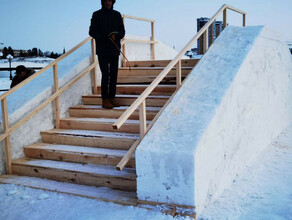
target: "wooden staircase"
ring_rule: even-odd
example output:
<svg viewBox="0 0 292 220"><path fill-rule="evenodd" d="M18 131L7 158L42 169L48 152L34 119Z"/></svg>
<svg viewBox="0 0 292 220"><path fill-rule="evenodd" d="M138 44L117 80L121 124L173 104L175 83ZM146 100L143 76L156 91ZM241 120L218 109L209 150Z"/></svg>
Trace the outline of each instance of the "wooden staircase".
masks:
<svg viewBox="0 0 292 220"><path fill-rule="evenodd" d="M104 200L126 205L133 205L137 204L136 192L136 179L135 160L134 155L130 160L124 170L118 171L115 167L133 144L139 137L139 114L138 110L132 114L129 120L118 130L113 129L112 124L145 89L170 61L170 60L163 61L130 61L131 71L127 68L119 68L116 102L121 106L108 110L101 107L102 98L100 94L94 95L87 95L82 97L83 104L71 107L69 110L70 117L60 119L60 128L41 132L42 143L36 143L32 145L24 147L25 158L12 161L13 174L21 176L44 178L51 180L65 182L66 187L57 187L52 190L73 194ZM175 80L175 68L168 75L146 100L147 110L147 122L149 123L163 106L176 89ZM33 181L17 180L16 176L10 176L6 181L38 188L53 189L43 182ZM199 60L182 60L182 76L186 77ZM74 184L82 185L83 192L73 193L69 189L63 190L69 186L74 186ZM89 192L86 192L85 186L96 186L94 190L90 188ZM104 187L107 187L107 193L104 193ZM113 194L112 199L108 194ZM2 177L0 181L5 182ZM93 190L95 196L92 196Z"/></svg>

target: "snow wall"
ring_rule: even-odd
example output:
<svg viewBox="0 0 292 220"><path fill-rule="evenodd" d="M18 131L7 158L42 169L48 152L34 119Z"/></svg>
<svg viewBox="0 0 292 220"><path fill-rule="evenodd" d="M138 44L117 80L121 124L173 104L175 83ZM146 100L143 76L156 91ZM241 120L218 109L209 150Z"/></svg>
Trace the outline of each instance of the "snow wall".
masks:
<svg viewBox="0 0 292 220"><path fill-rule="evenodd" d="M49 97L53 92L53 74L52 68L30 82L9 96L7 100L8 104L9 120L10 126L18 121L32 111ZM23 125L11 135L11 149L12 159L17 159L24 156L23 147L37 142L41 141L40 132L54 128L54 103L51 103L30 120ZM59 80L59 86L60 88L85 69L90 65L90 61L91 51L89 42L72 54L58 64ZM91 74L89 73L81 79L79 81L60 96L60 117L68 117L68 108L81 103L81 99L82 95L92 94L91 83ZM134 43L130 42L126 44L126 51L129 60L152 60L150 43ZM156 59L172 59L178 53L173 49L159 41L155 46ZM0 174L5 174L5 148L3 140L0 144ZM136 39L146 39L146 37L132 36L126 36L127 38ZM97 67L98 80L98 84L100 84L100 69ZM1 118L0 118L0 122L2 125Z"/></svg>
<svg viewBox="0 0 292 220"><path fill-rule="evenodd" d="M127 57L129 61L136 60L152 60L152 57L151 46L149 43L133 42L127 42L126 40L126 50L125 54ZM154 40L158 42L155 45L155 59L157 60L172 59L177 55L177 51L172 48L171 47L156 39ZM148 40L150 40L150 38L149 37L130 35L126 35L126 39ZM184 57L184 59L188 59L188 57Z"/></svg>
<svg viewBox="0 0 292 220"><path fill-rule="evenodd" d="M228 27L221 34L191 73L173 99L137 148L136 155L137 183L137 191L139 200L182 205L195 206L198 215L202 210L204 205L218 197L222 191L231 185L233 178L243 170L247 164L256 158L292 121L291 103L292 99L292 65L291 56L285 42L275 33L262 26L254 27Z"/></svg>

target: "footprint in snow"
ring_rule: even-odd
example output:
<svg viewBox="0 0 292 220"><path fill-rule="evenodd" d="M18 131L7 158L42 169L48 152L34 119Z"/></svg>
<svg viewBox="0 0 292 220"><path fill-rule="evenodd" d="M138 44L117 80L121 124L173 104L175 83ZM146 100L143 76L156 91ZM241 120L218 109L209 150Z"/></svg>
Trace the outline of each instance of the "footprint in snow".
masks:
<svg viewBox="0 0 292 220"><path fill-rule="evenodd" d="M26 199L30 199L31 197L27 195L23 195L22 194L21 199L25 200Z"/></svg>
<svg viewBox="0 0 292 220"><path fill-rule="evenodd" d="M7 195L11 196L9 195L15 195L17 192L17 190L9 190L11 191L8 191Z"/></svg>
<svg viewBox="0 0 292 220"><path fill-rule="evenodd" d="M41 194L38 198L40 200L48 199L50 196L49 195L44 193L45 194Z"/></svg>

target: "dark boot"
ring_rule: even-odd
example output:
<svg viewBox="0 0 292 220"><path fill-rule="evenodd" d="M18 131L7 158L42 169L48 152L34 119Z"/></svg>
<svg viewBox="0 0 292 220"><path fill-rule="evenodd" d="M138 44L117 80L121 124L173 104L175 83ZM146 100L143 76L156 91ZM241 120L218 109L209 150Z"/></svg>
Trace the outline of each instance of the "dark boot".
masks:
<svg viewBox="0 0 292 220"><path fill-rule="evenodd" d="M112 107L119 107L121 106L117 104L114 100L114 98L109 99L110 103L114 106Z"/></svg>
<svg viewBox="0 0 292 220"><path fill-rule="evenodd" d="M112 109L113 108L113 104L110 104L112 103L108 100L110 99L103 99L102 102L102 107L106 109Z"/></svg>

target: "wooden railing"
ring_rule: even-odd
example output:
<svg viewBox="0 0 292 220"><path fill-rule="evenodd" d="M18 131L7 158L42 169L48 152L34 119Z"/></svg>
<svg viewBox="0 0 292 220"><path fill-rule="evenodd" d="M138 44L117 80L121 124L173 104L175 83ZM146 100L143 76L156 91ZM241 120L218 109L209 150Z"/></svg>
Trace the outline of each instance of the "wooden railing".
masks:
<svg viewBox="0 0 292 220"><path fill-rule="evenodd" d="M59 128L60 115L59 102L59 96L89 72L91 71L93 72L92 76L93 86L93 93L97 93L96 73L96 69L97 61L95 51L95 42L93 38L89 37L83 41L79 44L66 53L42 69L14 87L7 92L0 96L1 103L2 107L2 116L3 130L0 136L0 142L5 141L6 159L6 173L12 174L11 157L10 135L13 132L26 122L43 109L47 105L54 101L55 107L55 127ZM45 101L36 108L25 117L10 127L8 119L7 98L8 96L16 91L32 80L39 76L53 66L54 89L54 93ZM91 55L92 59L92 63L84 70L77 76L61 88L59 88L58 81L58 63L72 53L85 44L91 40L91 45L92 53Z"/></svg>
<svg viewBox="0 0 292 220"><path fill-rule="evenodd" d="M124 39L123 42L122 47L122 51L126 56L126 43L129 42L147 43L150 43L151 47L151 49L152 59L155 60L155 45L157 42L156 40L155 42L154 32L154 28L155 20L148 19L132 16L126 15L122 15L124 25L125 23L125 19L132 19L146 22L150 22L151 24L151 40L132 39ZM123 66L126 66L126 61L124 57L123 58Z"/></svg>
<svg viewBox="0 0 292 220"><path fill-rule="evenodd" d="M146 124L146 99L149 95L176 64L176 79L177 91L181 85L181 60L184 55L189 48L203 35L207 38L208 34L208 28L223 11L223 28L225 28L227 24L227 9L234 11L243 15L243 26L247 25L246 24L246 14L247 13L233 7L227 5L223 5L217 12L200 30L179 53L164 69L155 79L144 91L133 103L120 117L113 125L113 129L119 129L137 108L139 107L140 138L133 144L129 150L116 167L118 170L122 170L134 153L137 147L143 138L153 125L157 119L161 114L171 100L175 93L172 95L168 101L148 126L148 128ZM205 52L206 52L208 48L208 42L209 41L205 40Z"/></svg>

